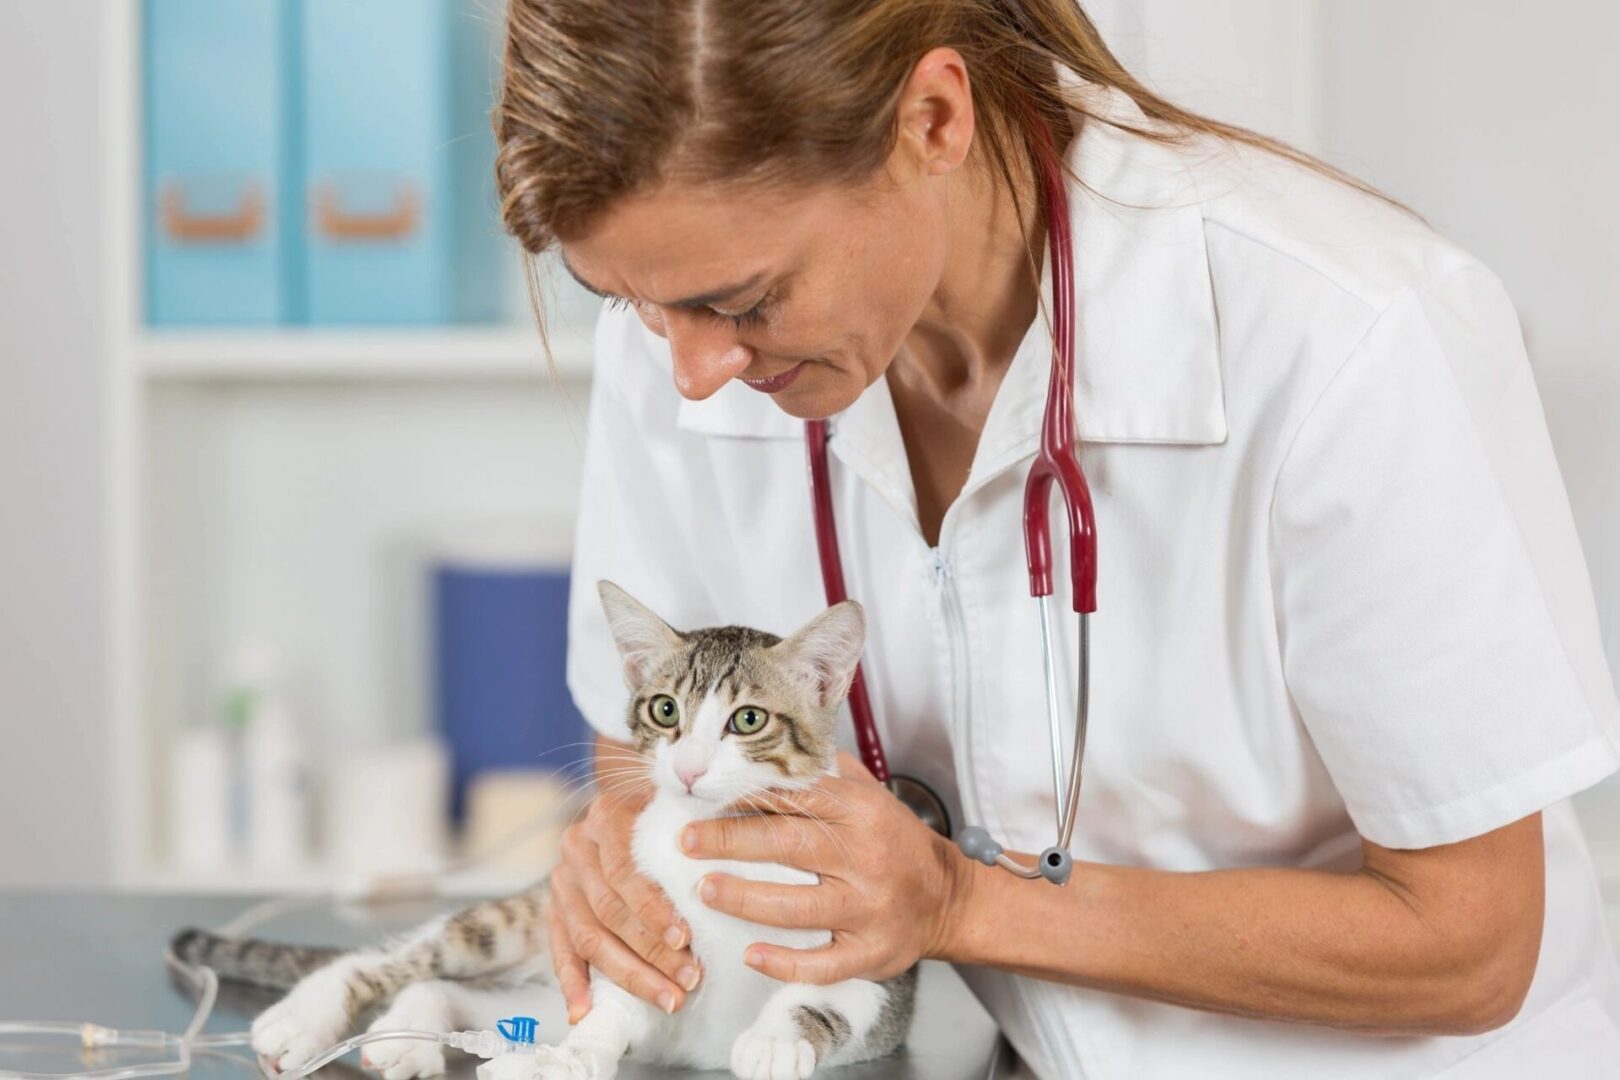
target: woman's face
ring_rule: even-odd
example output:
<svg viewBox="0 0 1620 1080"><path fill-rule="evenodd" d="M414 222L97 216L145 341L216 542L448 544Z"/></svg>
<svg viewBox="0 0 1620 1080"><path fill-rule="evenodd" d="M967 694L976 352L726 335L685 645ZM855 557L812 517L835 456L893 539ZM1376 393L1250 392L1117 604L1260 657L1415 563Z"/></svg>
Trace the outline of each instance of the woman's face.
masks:
<svg viewBox="0 0 1620 1080"><path fill-rule="evenodd" d="M845 409L883 372L926 307L944 270L946 205L942 177L891 159L890 166L860 185L825 185L798 191L760 188L668 186L625 200L602 216L589 233L563 244L563 257L580 283L611 300L631 304L647 327L670 343L676 387L686 399L705 399L733 378L771 396L780 408L798 418L823 418Z"/></svg>

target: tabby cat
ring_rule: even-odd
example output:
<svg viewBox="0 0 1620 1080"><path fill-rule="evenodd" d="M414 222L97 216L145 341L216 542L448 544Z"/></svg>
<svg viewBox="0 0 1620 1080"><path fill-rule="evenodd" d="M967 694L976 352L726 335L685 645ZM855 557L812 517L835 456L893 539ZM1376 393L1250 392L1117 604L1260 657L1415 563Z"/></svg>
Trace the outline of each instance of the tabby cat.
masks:
<svg viewBox="0 0 1620 1080"><path fill-rule="evenodd" d="M776 864L691 860L680 851L676 837L690 821L721 815L740 798L766 790L803 788L835 770L836 714L852 679L865 637L864 613L852 600L830 607L786 639L742 626L678 632L618 587L604 580L598 588L631 690L626 723L654 793L634 824L632 851L639 870L663 889L691 929L692 947L705 976L680 1012L669 1016L593 972L591 1011L556 1044L497 1057L479 1069L484 1080L610 1079L622 1057L674 1066L725 1068L752 1080L808 1077L821 1066L862 1061L893 1052L904 1040L913 1009L916 968L880 984L860 979L824 986L778 983L744 965L743 952L755 940L811 949L831 940L827 931L782 930L749 923L708 909L695 895L699 878L713 870L775 883L810 884L815 875ZM517 895L478 904L430 923L394 944L353 953L233 939L189 929L175 938L176 954L228 978L291 991L253 1023L253 1048L280 1071L295 1068L345 1036L362 1011L386 1006L372 1030L490 1028L502 1015L559 1013L547 955L545 882ZM391 1039L366 1046L364 1062L390 1080L438 1075L446 1066L439 1044Z"/></svg>

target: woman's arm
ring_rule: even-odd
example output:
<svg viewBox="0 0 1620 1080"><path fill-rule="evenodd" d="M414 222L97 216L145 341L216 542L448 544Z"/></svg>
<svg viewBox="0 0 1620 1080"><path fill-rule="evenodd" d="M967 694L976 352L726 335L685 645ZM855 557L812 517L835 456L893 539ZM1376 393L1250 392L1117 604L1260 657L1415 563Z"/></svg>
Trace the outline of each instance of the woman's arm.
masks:
<svg viewBox="0 0 1620 1080"><path fill-rule="evenodd" d="M1364 868L1351 873L1265 868L1179 873L1087 863L1078 865L1068 889L1042 888L996 869L965 860L940 956L958 962L987 964L1040 977L1231 1014L1315 1023L1379 1034L1472 1034L1500 1027L1517 1014L1535 971L1542 930L1544 873L1540 814L1475 838L1429 849L1395 850L1364 842Z"/></svg>
<svg viewBox="0 0 1620 1080"><path fill-rule="evenodd" d="M817 886L766 885L716 873L705 878L705 901L718 909L770 925L833 928L835 941L824 950L799 951L758 944L749 947L746 961L780 980L818 983L891 975L923 956L996 967L1047 979L1237 1015L1321 1024L1379 1034L1467 1034L1498 1027L1517 1013L1535 969L1541 935L1544 875L1539 814L1464 842L1408 852L1366 843L1364 868L1348 873L1272 868L1179 873L1078 862L1071 882L1061 889L973 862L920 823L847 757L844 779L823 781L824 791L796 799L798 817L734 818L697 823L683 835L683 848L698 857L778 860L821 873Z"/></svg>

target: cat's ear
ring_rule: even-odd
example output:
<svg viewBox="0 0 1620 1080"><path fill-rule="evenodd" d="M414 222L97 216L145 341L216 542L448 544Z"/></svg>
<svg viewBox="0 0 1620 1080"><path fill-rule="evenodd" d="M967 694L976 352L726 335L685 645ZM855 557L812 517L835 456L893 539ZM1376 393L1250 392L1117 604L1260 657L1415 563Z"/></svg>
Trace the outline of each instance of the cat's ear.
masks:
<svg viewBox="0 0 1620 1080"><path fill-rule="evenodd" d="M819 706L837 707L848 692L864 647L866 628L863 608L854 600L845 600L825 610L796 632L771 648L782 658L784 665L808 681L815 691Z"/></svg>
<svg viewBox="0 0 1620 1080"><path fill-rule="evenodd" d="M632 691L639 689L650 675L682 644L682 637L649 609L612 582L600 579L598 589L610 630L624 663L626 683Z"/></svg>

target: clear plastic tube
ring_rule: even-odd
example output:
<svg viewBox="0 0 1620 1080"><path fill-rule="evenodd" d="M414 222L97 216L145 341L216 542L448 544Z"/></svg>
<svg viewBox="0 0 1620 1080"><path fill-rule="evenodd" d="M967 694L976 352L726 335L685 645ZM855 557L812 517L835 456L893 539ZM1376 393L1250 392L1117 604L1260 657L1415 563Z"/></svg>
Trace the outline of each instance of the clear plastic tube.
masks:
<svg viewBox="0 0 1620 1080"><path fill-rule="evenodd" d="M121 1047L171 1051L169 1060L64 1073L40 1073L0 1069L0 1080L129 1080L180 1075L190 1070L194 1051L248 1066L246 1059L223 1051L223 1047L251 1045L251 1033L245 1031L203 1035L202 1030L212 1014L220 988L217 974L210 968L190 965L166 948L164 962L193 988L198 1000L192 1018L182 1035L152 1030L120 1030L89 1023L42 1021L0 1022L0 1036L43 1035L75 1039L82 1050ZM337 893L276 897L255 904L215 931L223 936L237 937L285 912L347 900L378 904L440 896L445 882L464 872L494 860L530 834L554 821L555 812L546 812L524 823L478 857L458 860L436 874L408 874L372 879L363 889ZM277 1074L260 1058L256 1067L266 1080L298 1080L367 1043L389 1039L414 1039L438 1043L487 1058L528 1046L507 1041L492 1031L427 1032L391 1031L364 1033L337 1044L296 1070Z"/></svg>

